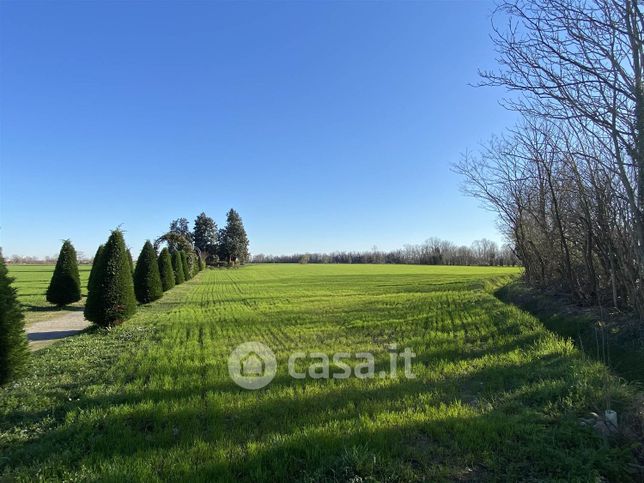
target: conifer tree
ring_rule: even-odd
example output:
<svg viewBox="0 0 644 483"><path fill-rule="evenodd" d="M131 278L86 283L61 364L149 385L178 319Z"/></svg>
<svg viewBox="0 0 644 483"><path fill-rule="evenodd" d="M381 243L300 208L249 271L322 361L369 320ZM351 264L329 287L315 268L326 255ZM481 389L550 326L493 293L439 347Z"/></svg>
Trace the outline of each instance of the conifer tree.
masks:
<svg viewBox="0 0 644 483"><path fill-rule="evenodd" d="M103 327L107 327L119 324L133 315L136 310L136 301L133 282L128 253L124 240L122 232L116 228L111 234L100 255L92 280L85 309L85 318Z"/></svg>
<svg viewBox="0 0 644 483"><path fill-rule="evenodd" d="M175 278L175 284L178 285L185 281L185 274L180 254L181 252L177 251L173 251L171 257L172 261L172 265Z"/></svg>
<svg viewBox="0 0 644 483"><path fill-rule="evenodd" d="M169 290L175 286L175 277L174 272L172 266L172 260L168 248L163 248L160 254L158 259L158 263L162 286L163 291Z"/></svg>
<svg viewBox="0 0 644 483"><path fill-rule="evenodd" d="M127 248L127 253L130 270L133 275L134 272L134 264L132 255L130 250L128 249Z"/></svg>
<svg viewBox="0 0 644 483"><path fill-rule="evenodd" d="M163 295L163 291L156 253L149 239L144 245L137 261L134 273L134 286L136 298L140 303L148 303L158 299Z"/></svg>
<svg viewBox="0 0 644 483"><path fill-rule="evenodd" d="M27 340L24 330L24 321L21 307L17 299L16 290L11 285L13 278L9 277L5 263L0 252L0 385L7 383L22 374L28 357Z"/></svg>
<svg viewBox="0 0 644 483"><path fill-rule="evenodd" d="M89 294L94 291L98 290L96 287L96 282L100 277L96 274L100 269L100 262L104 249L105 245L103 244L98 247L98 248L94 257L92 265L88 279L87 287L88 291L88 295L85 302L85 314L94 310L93 306L98 299L95 297L90 297ZM87 315L84 316L87 318Z"/></svg>
<svg viewBox="0 0 644 483"><path fill-rule="evenodd" d="M191 273L189 269L187 255L184 251L180 251L180 257L184 275L184 280L186 281L190 279L191 277Z"/></svg>
<svg viewBox="0 0 644 483"><path fill-rule="evenodd" d="M227 215L227 223L224 229L222 229L219 238L220 258L226 260L231 264L238 262L245 263L249 257L248 246L249 242L247 236L241 217L234 209L230 209Z"/></svg>
<svg viewBox="0 0 644 483"><path fill-rule="evenodd" d="M69 240L65 240L61 248L60 252L46 295L47 301L58 306L63 306L77 301L81 299L81 288L76 251Z"/></svg>

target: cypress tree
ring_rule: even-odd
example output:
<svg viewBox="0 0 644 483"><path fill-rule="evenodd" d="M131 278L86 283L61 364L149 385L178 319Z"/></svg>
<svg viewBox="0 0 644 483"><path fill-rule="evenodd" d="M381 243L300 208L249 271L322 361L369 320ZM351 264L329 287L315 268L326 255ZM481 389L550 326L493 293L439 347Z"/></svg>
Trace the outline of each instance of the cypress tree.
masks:
<svg viewBox="0 0 644 483"><path fill-rule="evenodd" d="M185 275L181 259L180 252L178 251L174 251L171 257L172 261L172 265L175 278L175 284L177 285L183 283L185 280Z"/></svg>
<svg viewBox="0 0 644 483"><path fill-rule="evenodd" d="M89 294L98 290L96 286L96 281L100 278L98 274L101 264L101 258L103 254L105 245L100 245L98 248L94 257L90 273L88 279L87 287L88 291L88 295L85 302L85 316L87 319L87 313L91 313L95 308L94 306L97 300L97 297L90 297Z"/></svg>
<svg viewBox="0 0 644 483"><path fill-rule="evenodd" d="M27 338L24 332L24 321L21 307L17 299L16 290L11 285L14 279L8 276L8 272L3 258L0 253L0 386L22 374L28 357Z"/></svg>
<svg viewBox="0 0 644 483"><path fill-rule="evenodd" d="M163 291L156 253L149 239L144 245L137 261L134 273L134 286L136 298L140 303L148 303L158 299L163 295Z"/></svg>
<svg viewBox="0 0 644 483"><path fill-rule="evenodd" d="M85 318L101 326L106 327L118 324L132 316L136 310L136 301L132 276L130 269L128 253L124 240L122 232L117 229L112 232L100 255L92 281L85 309Z"/></svg>
<svg viewBox="0 0 644 483"><path fill-rule="evenodd" d="M81 288L76 251L69 240L65 240L61 248L60 253L46 295L47 301L58 306L63 306L77 301L81 299Z"/></svg>
<svg viewBox="0 0 644 483"><path fill-rule="evenodd" d="M127 248L127 253L130 270L131 274L135 273L134 272L134 268L133 258L130 250L128 249Z"/></svg>
<svg viewBox="0 0 644 483"><path fill-rule="evenodd" d="M161 280L163 292L169 290L175 286L175 278L172 266L172 260L168 248L163 248L159 256L158 260L158 264Z"/></svg>
<svg viewBox="0 0 644 483"><path fill-rule="evenodd" d="M188 264L187 257L186 253L183 251L179 251L180 255L181 265L183 269L184 276L184 280L186 281L190 279L191 275Z"/></svg>

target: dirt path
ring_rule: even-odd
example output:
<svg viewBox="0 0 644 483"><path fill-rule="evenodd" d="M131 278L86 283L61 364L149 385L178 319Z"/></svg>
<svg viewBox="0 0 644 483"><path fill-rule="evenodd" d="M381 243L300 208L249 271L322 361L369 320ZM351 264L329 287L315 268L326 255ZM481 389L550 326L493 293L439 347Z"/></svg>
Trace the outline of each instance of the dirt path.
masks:
<svg viewBox="0 0 644 483"><path fill-rule="evenodd" d="M30 350L33 351L41 349L49 345L62 338L77 334L87 328L91 323L85 320L82 311L74 311L70 312L66 312L58 316L42 321L32 323L27 325L26 330L28 337Z"/></svg>

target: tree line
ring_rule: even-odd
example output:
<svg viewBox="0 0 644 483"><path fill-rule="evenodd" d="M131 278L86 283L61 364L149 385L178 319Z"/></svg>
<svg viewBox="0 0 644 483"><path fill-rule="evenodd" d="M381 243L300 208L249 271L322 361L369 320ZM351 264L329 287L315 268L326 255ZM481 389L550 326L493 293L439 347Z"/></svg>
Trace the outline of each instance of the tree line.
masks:
<svg viewBox="0 0 644 483"><path fill-rule="evenodd" d="M520 121L514 128L494 139L477 152L466 154L455 169L465 177L464 191L482 200L497 213L514 252L525 268L526 281L535 287L568 293L581 303L607 305L644 317L644 109L644 15L637 1L513 0L501 3L498 12L503 18L503 27L495 26L493 35L500 62L499 69L482 72L482 85L503 86L513 94L505 104L520 114Z"/></svg>
<svg viewBox="0 0 644 483"><path fill-rule="evenodd" d="M231 209L228 213L226 226L218 231L213 219L202 213L196 218L193 232L189 231L187 221L183 218L172 222L169 231L157 239L154 244L149 240L145 242L135 263L125 241L123 233L120 229L113 230L105 243L99 246L94 257L87 285L88 292L84 309L84 318L102 327L110 327L124 322L136 312L138 304L146 304L161 298L165 292L192 278L209 264L218 266L220 258L229 266L245 263L249 257L247 236L241 218L237 212ZM0 254L0 386L24 373L28 354L22 309L7 270L4 258ZM80 301L83 295L78 267L80 258L70 240L64 240L46 294L47 302L60 307Z"/></svg>
<svg viewBox="0 0 644 483"><path fill-rule="evenodd" d="M406 245L401 249L389 251L381 251L374 247L371 251L355 251L351 252L341 251L329 253L307 253L277 256L260 254L254 256L252 261L256 263L329 263L352 264L407 264L430 265L472 265L495 266L516 266L519 261L511 248L507 245L499 246L496 242L485 239L474 241L471 246L457 245L451 242L437 238L431 238L420 244Z"/></svg>

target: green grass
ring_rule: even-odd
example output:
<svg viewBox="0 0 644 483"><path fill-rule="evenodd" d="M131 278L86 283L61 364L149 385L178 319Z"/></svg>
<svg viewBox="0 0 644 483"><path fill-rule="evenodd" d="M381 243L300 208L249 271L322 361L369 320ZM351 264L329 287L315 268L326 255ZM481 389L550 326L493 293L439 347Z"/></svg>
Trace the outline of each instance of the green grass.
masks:
<svg viewBox="0 0 644 483"><path fill-rule="evenodd" d="M60 308L48 303L46 299L46 294L54 269L55 265L51 264L27 265L20 265L10 264L8 266L9 276L16 278L13 285L17 290L18 298L25 310L25 322L30 323L40 321L55 316L57 312L63 312L76 309L84 305L84 299L87 294L87 281L92 265L79 265L82 294L83 299L76 303Z"/></svg>
<svg viewBox="0 0 644 483"><path fill-rule="evenodd" d="M183 480L188 481L344 481L533 480L594 481L599 475L618 482L635 478L626 471L631 458L627 441L606 441L579 423L579 417L605 409L607 396L618 411L630 403L631 390L615 381L604 366L585 359L573 345L550 332L534 317L494 298L490 289L518 274L516 269L440 267L335 265L255 265L236 270L208 270L166 294L161 300L140 308L136 316L111 332L98 330L65 340L33 356L30 376L0 392L0 478L30 481L35 479L129 481ZM412 348L418 355L413 369L417 379L291 380L285 362L292 351L372 351L377 359L377 371L386 367L388 344ZM278 374L270 385L259 391L242 390L230 380L226 360L235 345L252 339L269 345L278 357Z"/></svg>

